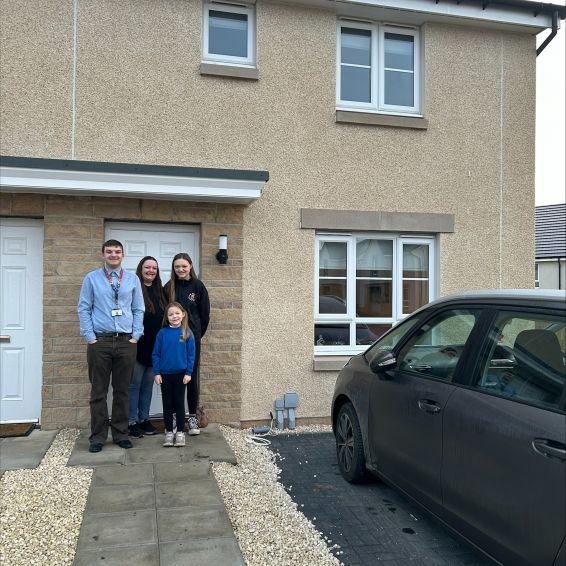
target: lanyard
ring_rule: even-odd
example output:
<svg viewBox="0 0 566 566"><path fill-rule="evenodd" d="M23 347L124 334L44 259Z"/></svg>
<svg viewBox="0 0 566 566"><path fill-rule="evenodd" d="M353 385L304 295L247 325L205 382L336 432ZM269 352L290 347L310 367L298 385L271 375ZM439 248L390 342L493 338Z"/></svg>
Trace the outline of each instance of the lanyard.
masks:
<svg viewBox="0 0 566 566"><path fill-rule="evenodd" d="M114 301L115 305L119 305L119 289L122 281L123 275L123 269L121 269L118 279L117 284L114 284L114 280L110 274L104 266L104 271L105 275L109 282L114 293Z"/></svg>

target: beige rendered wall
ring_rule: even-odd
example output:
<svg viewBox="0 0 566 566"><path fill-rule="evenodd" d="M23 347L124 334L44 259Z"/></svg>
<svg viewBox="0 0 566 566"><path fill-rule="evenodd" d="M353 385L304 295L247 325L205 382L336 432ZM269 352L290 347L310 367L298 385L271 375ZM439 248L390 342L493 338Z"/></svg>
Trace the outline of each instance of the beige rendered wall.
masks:
<svg viewBox="0 0 566 566"><path fill-rule="evenodd" d="M427 131L335 123L335 84L336 18L334 12L257 1L259 81L251 81L199 75L202 6L199 2L178 0L121 2L77 0L76 120L74 129L64 128L54 136L61 147L74 147L74 159L269 170L270 179L261 198L243 212L242 421L266 418L275 396L292 389L300 393L299 417L327 417L336 373L312 371L313 340L314 231L299 229L300 208L318 208L447 213L455 215L455 233L440 236L440 294L471 288L532 286L534 258L534 187L535 39L530 35L434 24L423 26L425 69L425 117L430 121ZM1 149L4 154L63 157L60 153L42 153L36 145L28 144L14 128L31 121L39 101L50 101L49 94L36 89L33 101L19 106L19 123L8 108L11 121ZM54 134L48 124L37 124L36 138L47 141ZM38 66L35 72L46 82L65 80ZM15 76L13 89L23 90L31 79L28 74ZM68 97L62 97L57 109L69 123ZM30 67L33 50L22 55ZM72 64L71 49L63 66ZM15 43L9 49L20 55Z"/></svg>
<svg viewBox="0 0 566 566"><path fill-rule="evenodd" d="M6 154L56 158L69 158L71 149L72 107L73 63L72 55L73 25L72 0L42 1L2 0L0 4L0 101L0 153Z"/></svg>

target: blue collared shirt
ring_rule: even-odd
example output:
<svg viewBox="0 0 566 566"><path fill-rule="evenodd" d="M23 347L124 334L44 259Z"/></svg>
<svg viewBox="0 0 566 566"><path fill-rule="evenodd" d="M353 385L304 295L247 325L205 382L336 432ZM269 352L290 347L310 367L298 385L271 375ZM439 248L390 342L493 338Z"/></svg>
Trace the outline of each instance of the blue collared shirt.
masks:
<svg viewBox="0 0 566 566"><path fill-rule="evenodd" d="M136 275L130 272L124 271L118 294L118 306L114 301L114 291L102 268L100 268L87 274L83 282L78 303L78 313L80 325L80 332L87 341L95 340L97 333L108 332L131 333L134 339L139 340L143 333L143 318L145 309L140 280ZM122 313L120 316L112 316L112 309L121 309Z"/></svg>

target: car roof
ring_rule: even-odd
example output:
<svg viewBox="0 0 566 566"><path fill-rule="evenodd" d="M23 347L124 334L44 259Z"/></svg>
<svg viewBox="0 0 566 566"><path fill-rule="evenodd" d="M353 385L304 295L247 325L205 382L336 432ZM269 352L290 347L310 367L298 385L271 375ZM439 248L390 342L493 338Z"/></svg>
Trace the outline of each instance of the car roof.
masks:
<svg viewBox="0 0 566 566"><path fill-rule="evenodd" d="M475 301L491 303L526 303L550 302L560 306L566 305L566 291L562 290L544 289L488 289L486 290L472 290L439 298L425 306L436 305L444 303L462 301Z"/></svg>

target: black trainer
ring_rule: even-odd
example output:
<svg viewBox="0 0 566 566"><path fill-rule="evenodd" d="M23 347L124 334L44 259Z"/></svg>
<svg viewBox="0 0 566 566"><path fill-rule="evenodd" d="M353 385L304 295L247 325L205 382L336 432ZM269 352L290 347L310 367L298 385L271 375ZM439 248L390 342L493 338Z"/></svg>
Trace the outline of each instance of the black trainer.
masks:
<svg viewBox="0 0 566 566"><path fill-rule="evenodd" d="M154 435L157 433L157 429L153 426L149 419L137 424L141 430L142 430L145 435Z"/></svg>
<svg viewBox="0 0 566 566"><path fill-rule="evenodd" d="M103 448L103 444L101 443L95 442L91 442L89 446L89 452L94 453L100 452Z"/></svg>
<svg viewBox="0 0 566 566"><path fill-rule="evenodd" d="M129 436L136 438L141 438L144 436L144 432L137 423L135 423L129 426Z"/></svg>

